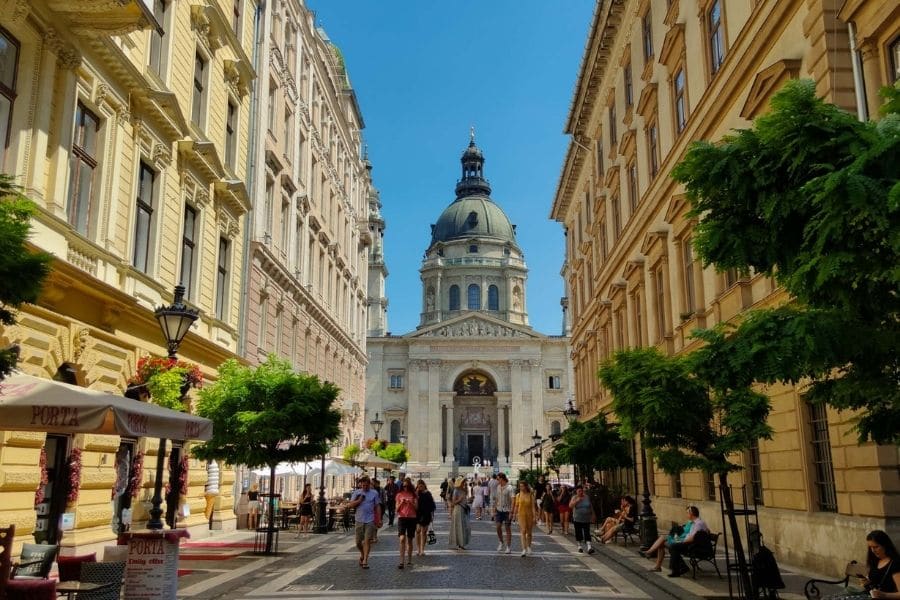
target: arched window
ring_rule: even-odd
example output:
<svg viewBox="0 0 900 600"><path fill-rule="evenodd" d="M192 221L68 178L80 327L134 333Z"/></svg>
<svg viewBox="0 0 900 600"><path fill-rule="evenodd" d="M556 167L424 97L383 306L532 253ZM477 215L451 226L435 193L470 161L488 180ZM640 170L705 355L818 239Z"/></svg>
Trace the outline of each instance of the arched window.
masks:
<svg viewBox="0 0 900 600"><path fill-rule="evenodd" d="M468 309L471 310L481 310L481 305L480 286L476 284L470 284L467 291Z"/></svg>
<svg viewBox="0 0 900 600"><path fill-rule="evenodd" d="M554 435L559 435L561 432L561 426L559 421L555 420L551 422L550 432L551 436Z"/></svg>
<svg viewBox="0 0 900 600"><path fill-rule="evenodd" d="M449 310L460 310L460 290L458 285L452 285L449 290Z"/></svg>
<svg viewBox="0 0 900 600"><path fill-rule="evenodd" d="M400 440L399 437L401 433L401 428L400 421L396 419L390 421L390 434L389 441L392 443L399 443Z"/></svg>
<svg viewBox="0 0 900 600"><path fill-rule="evenodd" d="M488 292L488 310L495 311L499 311L499 293L498 289L496 285L490 285Z"/></svg>

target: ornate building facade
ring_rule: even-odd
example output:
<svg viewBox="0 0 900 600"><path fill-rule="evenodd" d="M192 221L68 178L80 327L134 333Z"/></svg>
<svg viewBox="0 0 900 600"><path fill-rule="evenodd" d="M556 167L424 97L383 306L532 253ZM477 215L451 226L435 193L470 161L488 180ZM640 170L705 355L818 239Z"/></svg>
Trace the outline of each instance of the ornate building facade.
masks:
<svg viewBox="0 0 900 600"><path fill-rule="evenodd" d="M266 3L261 13L261 56L257 86L258 110L252 127L258 134L250 163L256 166L252 181L253 219L246 301L244 354L251 363L259 363L272 353L288 360L297 368L340 386L345 435L336 445L335 453L354 435L362 434L359 417L363 402L366 358L368 255L375 234L370 231L370 201L378 195L371 182L371 167L363 155L361 134L364 124L340 51L314 23L314 14L299 0Z"/></svg>
<svg viewBox="0 0 900 600"><path fill-rule="evenodd" d="M502 469L528 467L529 457L521 453L532 444L535 431L544 438L563 429L569 379L567 368L567 337L541 335L529 326L526 299L527 268L512 225L502 209L490 198L491 188L483 173L484 158L473 137L462 157L462 176L456 186L456 197L432 226L432 237L420 270L422 286L420 325L415 331L396 337L374 328L378 335L369 337L365 416L367 436L375 435L368 423L377 416L387 425L382 437L396 443L405 434L411 456L407 470L430 474L432 478L488 461ZM372 261L369 268L379 277L383 266ZM370 305L384 306L383 298L372 298Z"/></svg>
<svg viewBox="0 0 900 600"><path fill-rule="evenodd" d="M572 137L550 215L566 229L567 242L564 271L571 314L575 396L583 416L588 417L609 406L610 398L595 376L598 363L620 348L652 345L667 353L689 352L698 342L689 337L692 330L737 318L748 308L776 305L787 298L770 278L702 268L691 249L692 222L683 190L667 175L694 139L716 140L733 128L745 127L768 108L768 98L790 77L813 78L822 97L864 117L877 116L877 89L900 79L900 5L872 0L827 1L621 0L597 3L566 127ZM900 506L897 448L857 443L850 431L854 415L807 404L794 386L771 386L773 440L762 440L739 460L745 468L734 477L759 508L759 520L766 543L782 561L824 572L839 573L848 560L858 559L862 541L870 529L896 530ZM686 501L700 506L713 526L720 509L710 475L693 471L671 478L649 465L656 512L662 520L678 520Z"/></svg>
<svg viewBox="0 0 900 600"><path fill-rule="evenodd" d="M37 205L32 243L56 257L39 302L22 308L16 325L0 330L0 345L18 344L21 350L20 369L30 374L121 394L140 356L166 356L166 344L153 314L155 307L170 303L175 285L184 284L187 302L201 314L179 349L179 357L198 364L206 376L214 376L218 365L237 354L246 220L250 204L244 182L247 177L251 89L255 75L251 62L256 1L226 3L155 0L60 2L37 0L4 0L0 6L2 160L2 171L13 175ZM17 541L55 538L59 514L36 516L35 491L42 483L38 460L44 447L51 475L74 448L82 450L81 494L65 511L74 514L74 527L62 535L63 552L99 546L115 539L117 515L109 505L120 457L147 452L144 482L134 504L133 523L145 522L155 440L89 435L62 436L0 430L0 522L16 524ZM208 479L204 464L192 459L182 526L206 528L204 485ZM231 474L223 469L213 521L219 528L233 526Z"/></svg>

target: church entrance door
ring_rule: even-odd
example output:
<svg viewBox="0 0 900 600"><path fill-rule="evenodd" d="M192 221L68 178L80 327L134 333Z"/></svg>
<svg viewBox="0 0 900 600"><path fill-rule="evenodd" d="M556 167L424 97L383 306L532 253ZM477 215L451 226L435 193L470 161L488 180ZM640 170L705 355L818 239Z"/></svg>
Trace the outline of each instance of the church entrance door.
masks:
<svg viewBox="0 0 900 600"><path fill-rule="evenodd" d="M473 462L476 457L483 463L485 458L484 453L484 434L468 434L467 446L468 448L468 458L464 464L468 466L473 465Z"/></svg>

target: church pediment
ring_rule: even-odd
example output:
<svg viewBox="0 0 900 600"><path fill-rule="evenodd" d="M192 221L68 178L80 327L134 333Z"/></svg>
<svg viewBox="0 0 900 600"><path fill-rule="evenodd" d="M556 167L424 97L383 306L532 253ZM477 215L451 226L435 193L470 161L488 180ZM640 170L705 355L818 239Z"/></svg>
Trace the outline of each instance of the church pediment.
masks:
<svg viewBox="0 0 900 600"><path fill-rule="evenodd" d="M411 338L428 337L451 338L518 338L541 339L545 337L528 327L512 324L500 319L484 316L463 315L440 323L433 324L411 333L406 336Z"/></svg>

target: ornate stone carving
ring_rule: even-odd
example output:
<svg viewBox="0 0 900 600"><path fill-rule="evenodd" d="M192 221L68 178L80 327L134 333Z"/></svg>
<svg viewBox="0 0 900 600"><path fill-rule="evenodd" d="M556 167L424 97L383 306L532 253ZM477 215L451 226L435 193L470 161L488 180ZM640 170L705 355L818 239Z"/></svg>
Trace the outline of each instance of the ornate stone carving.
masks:
<svg viewBox="0 0 900 600"><path fill-rule="evenodd" d="M171 164L172 156L171 147L166 144L157 143L153 145L152 155L152 159L155 165L158 169L163 170Z"/></svg>
<svg viewBox="0 0 900 600"><path fill-rule="evenodd" d="M489 322L479 319L468 319L459 323L440 327L426 334L426 336L443 337L506 337L519 338L528 337L526 334L512 327Z"/></svg>
<svg viewBox="0 0 900 600"><path fill-rule="evenodd" d="M73 362L77 363L79 362L87 347L90 340L90 331L86 328L80 328L75 334L72 346L73 347L72 358Z"/></svg>

